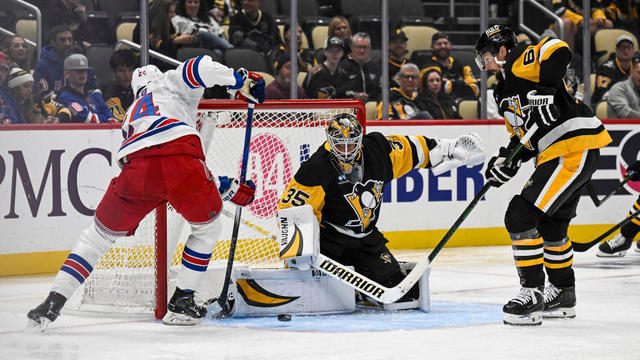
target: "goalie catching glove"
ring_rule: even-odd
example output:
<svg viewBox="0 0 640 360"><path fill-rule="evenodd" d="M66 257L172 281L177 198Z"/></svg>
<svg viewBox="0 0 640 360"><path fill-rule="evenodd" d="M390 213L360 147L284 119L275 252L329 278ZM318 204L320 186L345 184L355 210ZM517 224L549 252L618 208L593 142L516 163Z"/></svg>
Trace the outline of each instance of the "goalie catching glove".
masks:
<svg viewBox="0 0 640 360"><path fill-rule="evenodd" d="M223 176L218 176L219 184L218 189L221 195L222 201L230 201L239 206L245 206L250 204L253 200L256 186L252 180L249 180L245 183L241 183L238 179L230 178Z"/></svg>
<svg viewBox="0 0 640 360"><path fill-rule="evenodd" d="M538 89L528 92L527 95L529 111L528 113L525 127L529 129L534 122L541 128L547 128L553 125L553 124L560 116L560 110L554 103L555 88L538 87Z"/></svg>
<svg viewBox="0 0 640 360"><path fill-rule="evenodd" d="M236 78L236 85L228 87L227 92L237 99L256 104L264 103L265 99L265 82L262 76L255 72L248 71L244 68L240 68L233 74Z"/></svg>
<svg viewBox="0 0 640 360"><path fill-rule="evenodd" d="M439 139L436 146L429 151L429 160L432 168L432 172L437 176L445 172L463 165L470 166L480 165L484 162L484 151L481 138L476 134L470 133L463 135L456 139Z"/></svg>

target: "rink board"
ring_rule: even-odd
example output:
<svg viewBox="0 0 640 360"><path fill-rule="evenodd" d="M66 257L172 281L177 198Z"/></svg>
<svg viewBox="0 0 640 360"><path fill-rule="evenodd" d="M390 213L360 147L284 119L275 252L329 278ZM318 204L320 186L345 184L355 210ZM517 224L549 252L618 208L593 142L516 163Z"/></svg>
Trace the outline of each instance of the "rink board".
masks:
<svg viewBox="0 0 640 360"><path fill-rule="evenodd" d="M113 125L77 125L35 126L0 126L0 275L11 275L43 273L56 271L80 233L92 220L93 212L112 177L120 171L114 159L121 140L121 129ZM484 164L471 168L459 168L436 177L428 170L413 171L390 184L385 190L378 226L390 240L390 247L396 249L433 248L484 183ZM512 196L519 192L532 170L532 163L524 165L516 177L499 189L491 189L465 221L450 241L449 246L480 246L510 244L503 223L504 212ZM424 121L404 122L398 121L372 122L367 123L367 132L379 131L385 134L420 135L436 138L452 138L466 132L475 132L484 140L487 158L508 141L504 125L499 121ZM602 149L600 165L593 178L601 197L616 186L622 177L621 170L637 157L640 146L640 120L612 120L605 123L614 140L610 145ZM640 192L640 184L629 182L623 190L597 209L586 195L580 203L570 233L572 240L581 242L590 240L624 217ZM290 161L300 161L295 153Z"/></svg>

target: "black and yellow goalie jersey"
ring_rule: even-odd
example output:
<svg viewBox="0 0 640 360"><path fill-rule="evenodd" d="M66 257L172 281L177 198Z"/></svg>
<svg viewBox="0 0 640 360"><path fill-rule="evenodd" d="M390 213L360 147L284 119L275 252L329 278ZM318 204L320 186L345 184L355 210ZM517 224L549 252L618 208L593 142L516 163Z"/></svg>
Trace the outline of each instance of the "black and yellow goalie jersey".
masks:
<svg viewBox="0 0 640 360"><path fill-rule="evenodd" d="M567 92L563 79L572 54L565 42L557 39L545 38L535 45L527 45L523 43L517 46L508 53L503 69L505 79L499 83L494 92L495 99L505 119L505 123L511 136L523 137L526 132L524 125L529 110L527 96L530 91L543 88L547 89L551 88L555 89L554 104L559 108L560 116L549 128L538 129L526 146L538 156L537 165L569 153L606 146L611 140L602 123L586 105L576 100Z"/></svg>
<svg viewBox="0 0 640 360"><path fill-rule="evenodd" d="M375 132L363 136L362 145L363 176L361 181L354 184L347 181L346 177L336 170L331 161L331 152L326 141L307 161L303 163L286 188L279 202L279 209L308 204L312 206L321 228L321 242L330 241L347 248L356 248L363 247L374 248L387 243L376 228L385 185L394 179L402 176L415 168L423 168L430 166L429 151L438 144L435 140L422 136L385 136L380 133Z"/></svg>

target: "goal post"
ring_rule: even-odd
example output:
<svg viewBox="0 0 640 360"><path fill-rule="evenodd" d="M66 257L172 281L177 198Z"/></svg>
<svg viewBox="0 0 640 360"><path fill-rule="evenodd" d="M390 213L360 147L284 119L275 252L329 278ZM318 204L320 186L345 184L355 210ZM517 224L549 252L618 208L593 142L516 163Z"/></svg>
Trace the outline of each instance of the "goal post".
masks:
<svg viewBox="0 0 640 360"><path fill-rule="evenodd" d="M280 196L302 162L309 158L325 140L325 128L335 114L347 112L356 116L365 128L365 107L359 100L274 100L255 106L247 175L256 185L255 200L243 210L235 258L236 264L259 267L283 267L278 255L276 210ZM169 205L163 204L143 220L134 236L119 239L109 251L98 261L91 276L69 301L69 306L81 311L95 311L106 313L147 314L161 319L166 312L168 294L172 291L185 242L189 234L189 226ZM239 177L247 112L247 103L235 100L202 100L199 106L198 122L208 167L215 176ZM223 229L215 247L209 266L211 270L224 267L227 259L233 224L234 207L226 203L219 218Z"/></svg>

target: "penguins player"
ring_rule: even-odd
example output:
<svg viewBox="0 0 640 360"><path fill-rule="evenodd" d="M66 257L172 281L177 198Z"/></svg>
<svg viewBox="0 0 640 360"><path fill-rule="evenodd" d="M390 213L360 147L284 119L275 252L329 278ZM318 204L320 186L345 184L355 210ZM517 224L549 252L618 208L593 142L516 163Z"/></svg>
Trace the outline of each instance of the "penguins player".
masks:
<svg viewBox="0 0 640 360"><path fill-rule="evenodd" d="M495 24L482 33L476 44L476 61L481 70L501 71L502 77L493 94L512 140L488 161L485 177L492 185L499 187L515 175L521 163L535 158L535 169L519 194L513 197L506 210L505 225L512 241L512 249L522 288L517 296L504 305L504 323L514 325L540 325L543 317L575 317L575 280L572 268L573 250L567 232L570 221L574 216L582 188L590 179L597 167L600 149L612 141L602 123L587 106L571 97L567 92L562 78L573 55L565 42L556 39L544 38L536 45L518 44L514 32L506 26ZM505 163L506 158L534 123L539 127L530 140L510 163ZM543 266L549 279L549 284L545 287L545 275Z"/></svg>
<svg viewBox="0 0 640 360"><path fill-rule="evenodd" d="M320 225L320 253L344 265L352 265L357 272L387 287L394 287L405 277L397 261L385 245L388 241L376 227L383 197L383 190L386 184L414 169L432 167L435 173L441 173L462 165L483 163L484 158L481 152L479 162L471 160L474 156L460 145L458 139L435 139L424 136L413 136L385 135L376 132L363 135L363 128L353 115L344 113L336 115L326 129L327 140L298 170L283 193L278 206L279 210L310 204ZM416 285L403 299L408 300L418 298ZM474 141L481 142L477 135L469 134L461 137L473 137Z"/></svg>

